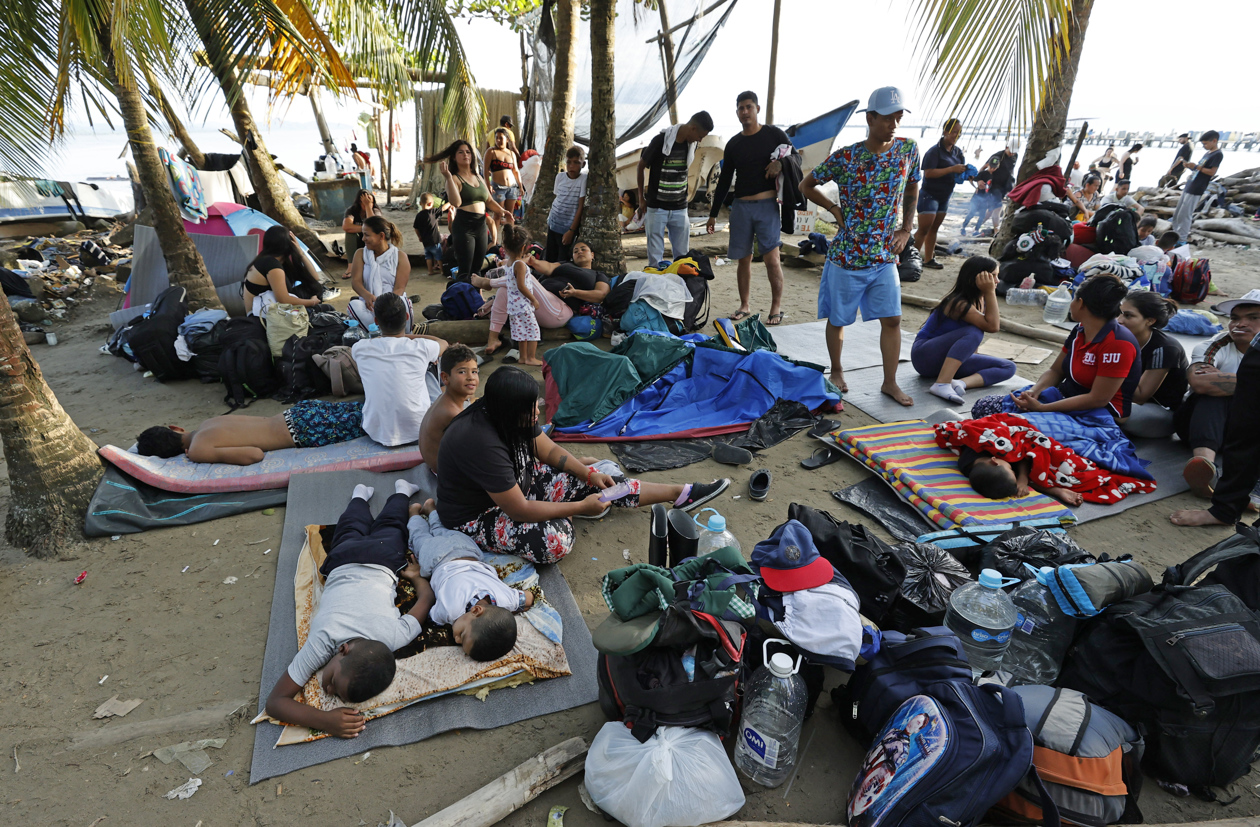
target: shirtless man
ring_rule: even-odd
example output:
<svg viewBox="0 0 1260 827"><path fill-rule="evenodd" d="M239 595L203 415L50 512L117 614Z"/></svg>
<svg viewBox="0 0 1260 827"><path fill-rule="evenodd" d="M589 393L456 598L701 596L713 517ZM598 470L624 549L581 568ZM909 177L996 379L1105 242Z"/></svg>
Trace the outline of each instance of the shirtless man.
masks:
<svg viewBox="0 0 1260 827"><path fill-rule="evenodd" d="M362 402L330 402L306 399L277 416L267 417L228 415L207 419L196 429L190 432L178 426L155 426L145 430L136 441L139 455L171 458L183 453L193 462L222 463L245 466L261 462L266 452L288 448L320 447L366 436L362 426Z"/></svg>
<svg viewBox="0 0 1260 827"><path fill-rule="evenodd" d="M432 402L421 423L419 438L419 443L425 462L431 471L436 475L440 442L448 425L474 398L479 385L479 373L477 357L469 347L461 344L453 344L443 353L439 362L440 377L444 392Z"/></svg>

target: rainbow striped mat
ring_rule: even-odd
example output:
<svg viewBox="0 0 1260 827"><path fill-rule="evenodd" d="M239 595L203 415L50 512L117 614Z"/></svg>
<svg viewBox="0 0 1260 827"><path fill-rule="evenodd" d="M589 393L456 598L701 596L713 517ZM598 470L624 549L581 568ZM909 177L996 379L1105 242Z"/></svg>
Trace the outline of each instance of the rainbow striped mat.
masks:
<svg viewBox="0 0 1260 827"><path fill-rule="evenodd" d="M980 496L971 488L967 479L957 468L957 454L936 445L933 427L922 420L914 420L832 431L824 438L885 479L897 493L940 528L989 525L1036 519L1057 519L1064 524L1075 523L1075 516L1068 508L1046 496L1035 492L1024 498L992 500Z"/></svg>

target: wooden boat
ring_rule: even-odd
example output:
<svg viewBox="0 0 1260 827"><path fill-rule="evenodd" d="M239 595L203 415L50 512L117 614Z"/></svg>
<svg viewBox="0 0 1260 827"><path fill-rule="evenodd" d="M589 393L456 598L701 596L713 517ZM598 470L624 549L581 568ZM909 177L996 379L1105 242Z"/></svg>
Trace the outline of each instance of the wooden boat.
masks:
<svg viewBox="0 0 1260 827"><path fill-rule="evenodd" d="M124 214L128 211L109 190L88 182L73 183L39 179L0 178L0 224L44 223L101 218L108 219Z"/></svg>

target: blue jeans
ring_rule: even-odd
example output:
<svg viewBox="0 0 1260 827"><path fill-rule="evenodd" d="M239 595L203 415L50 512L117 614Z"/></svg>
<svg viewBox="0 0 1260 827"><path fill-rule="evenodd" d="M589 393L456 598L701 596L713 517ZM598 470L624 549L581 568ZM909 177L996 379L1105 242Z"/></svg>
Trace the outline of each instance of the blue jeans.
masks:
<svg viewBox="0 0 1260 827"><path fill-rule="evenodd" d="M672 258L677 259L689 253L689 242L690 222L686 208L671 210L647 207L644 224L647 238L647 256L649 266L654 266L664 260L664 238L667 230L669 234Z"/></svg>

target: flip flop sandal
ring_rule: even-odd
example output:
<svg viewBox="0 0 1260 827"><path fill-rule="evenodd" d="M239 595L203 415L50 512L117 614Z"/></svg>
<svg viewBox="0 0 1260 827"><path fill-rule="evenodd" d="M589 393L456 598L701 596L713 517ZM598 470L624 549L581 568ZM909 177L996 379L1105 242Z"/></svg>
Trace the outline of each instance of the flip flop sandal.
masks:
<svg viewBox="0 0 1260 827"><path fill-rule="evenodd" d="M838 428L840 424L838 420L822 419L807 432L808 436L816 438L824 437L832 431Z"/></svg>
<svg viewBox="0 0 1260 827"><path fill-rule="evenodd" d="M736 323L752 315L750 311L738 311L735 313L731 314L728 318L731 323Z"/></svg>
<svg viewBox="0 0 1260 827"><path fill-rule="evenodd" d="M829 447L823 446L814 451L811 456L800 462L801 466L809 470L814 470L833 463L837 461L843 456L843 452Z"/></svg>
<svg viewBox="0 0 1260 827"><path fill-rule="evenodd" d="M1203 457L1192 457L1183 468L1183 476L1190 487L1190 491L1194 496L1205 499L1210 499L1213 495L1213 483L1216 473L1215 464Z"/></svg>
<svg viewBox="0 0 1260 827"><path fill-rule="evenodd" d="M767 322L767 326L779 326L787 316L786 312L779 312L768 317Z"/></svg>

